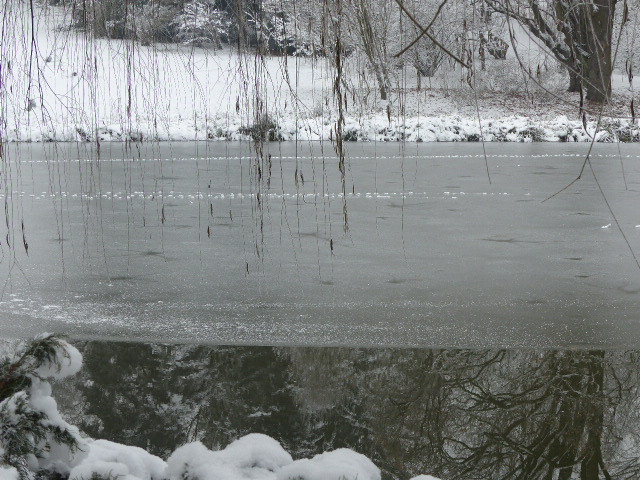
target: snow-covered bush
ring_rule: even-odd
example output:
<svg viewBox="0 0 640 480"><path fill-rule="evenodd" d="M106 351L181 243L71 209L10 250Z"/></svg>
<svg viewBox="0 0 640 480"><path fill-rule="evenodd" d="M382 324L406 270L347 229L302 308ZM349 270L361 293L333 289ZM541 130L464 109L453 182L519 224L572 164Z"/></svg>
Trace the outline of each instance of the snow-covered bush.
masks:
<svg viewBox="0 0 640 480"><path fill-rule="evenodd" d="M283 140L281 129L274 119L268 115L264 115L256 120L254 124L240 127L239 132L241 134L249 137L256 142L265 141L279 141Z"/></svg>
<svg viewBox="0 0 640 480"><path fill-rule="evenodd" d="M210 451L199 442L188 444L176 450L168 460L167 475L170 480L242 480L247 479L270 480L380 480L381 476L380 470L366 457L348 449L340 449L322 454L310 459L293 460L277 441L265 435L259 434L250 434L237 440L221 451Z"/></svg>
<svg viewBox="0 0 640 480"><path fill-rule="evenodd" d="M175 21L177 13L176 7L169 5L163 5L155 2L151 2L143 6L139 15L134 18L136 38L144 45L148 45L157 42L173 42L177 40L178 33Z"/></svg>
<svg viewBox="0 0 640 480"><path fill-rule="evenodd" d="M538 95L547 95L545 89L552 92L562 91L566 89L567 73L557 65L556 61L548 61L543 60L538 64L526 66L531 71L525 72L516 58L508 58L504 60L486 59L486 70L482 71L478 68L474 70L475 80L474 86L480 91L501 92L505 93L520 94L528 92L534 92Z"/></svg>
<svg viewBox="0 0 640 480"><path fill-rule="evenodd" d="M413 66L415 67L419 75L427 77L433 77L444 59L445 55L444 51L441 48L430 41L419 42L418 47L415 47L411 53Z"/></svg>
<svg viewBox="0 0 640 480"><path fill-rule="evenodd" d="M81 367L82 361L80 353L65 341L54 335L41 335L31 342L19 345L15 353L0 360L0 462L3 468L23 480L33 478L34 472L47 470L63 474L69 473L69 466L81 459L84 442L76 428L69 424L60 416L55 401L51 396L51 388L46 378L62 378L76 373Z"/></svg>
<svg viewBox="0 0 640 480"><path fill-rule="evenodd" d="M178 41L186 45L199 46L197 47L212 46L220 48L223 42L228 42L232 22L226 12L217 8L217 2L214 0L192 0L184 4L182 11L172 22L177 32L176 37Z"/></svg>

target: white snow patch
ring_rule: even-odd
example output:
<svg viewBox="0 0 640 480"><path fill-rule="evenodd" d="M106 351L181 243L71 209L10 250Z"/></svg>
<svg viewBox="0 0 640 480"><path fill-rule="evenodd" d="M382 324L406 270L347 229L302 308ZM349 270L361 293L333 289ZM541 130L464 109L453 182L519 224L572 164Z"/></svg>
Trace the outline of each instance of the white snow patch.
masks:
<svg viewBox="0 0 640 480"><path fill-rule="evenodd" d="M293 461L291 457L276 440L261 434L250 434L235 441L223 450L217 451L208 450L202 443L198 442L191 443L177 449L170 457L167 462L166 476L171 480L179 480L187 476L203 480L235 480L254 479L275 480L275 472Z"/></svg>
<svg viewBox="0 0 640 480"><path fill-rule="evenodd" d="M105 440L90 440L87 445L87 455L84 460L71 470L69 480L83 480L89 478L94 474L105 476L109 475L124 480L154 480L163 478L166 467L166 463L160 458L150 454L141 448L123 445Z"/></svg>
<svg viewBox="0 0 640 480"><path fill-rule="evenodd" d="M76 348L64 341L60 341L60 345L56 351L56 361L45 364L38 368L35 373L42 378L52 378L57 380L74 375L82 369L82 356ZM36 337L38 340L47 336L50 334L43 334Z"/></svg>
<svg viewBox="0 0 640 480"><path fill-rule="evenodd" d="M19 480L19 476L17 471L15 468L11 467L0 467L0 479L3 480Z"/></svg>
<svg viewBox="0 0 640 480"><path fill-rule="evenodd" d="M277 475L277 480L381 480L380 470L365 456L348 449L337 449L337 450L321 454L309 459L298 460L283 468Z"/></svg>

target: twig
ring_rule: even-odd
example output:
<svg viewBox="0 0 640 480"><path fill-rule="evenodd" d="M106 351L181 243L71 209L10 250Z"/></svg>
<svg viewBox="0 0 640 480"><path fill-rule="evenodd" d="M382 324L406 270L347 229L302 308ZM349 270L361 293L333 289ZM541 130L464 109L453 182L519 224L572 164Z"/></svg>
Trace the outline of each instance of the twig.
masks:
<svg viewBox="0 0 640 480"><path fill-rule="evenodd" d="M398 57L405 53L419 41L422 37L426 35L427 31L431 28L437 19L442 9L449 0L443 0L439 6L430 23L421 32L417 37L398 53L393 56Z"/></svg>
<svg viewBox="0 0 640 480"><path fill-rule="evenodd" d="M454 54L451 52L434 37L420 24L406 8L402 2L402 0L395 0L401 9L414 24L420 29L422 33L426 36L437 46L441 49L449 56L458 63L467 68L471 68L470 66ZM402 52L393 56L398 57Z"/></svg>

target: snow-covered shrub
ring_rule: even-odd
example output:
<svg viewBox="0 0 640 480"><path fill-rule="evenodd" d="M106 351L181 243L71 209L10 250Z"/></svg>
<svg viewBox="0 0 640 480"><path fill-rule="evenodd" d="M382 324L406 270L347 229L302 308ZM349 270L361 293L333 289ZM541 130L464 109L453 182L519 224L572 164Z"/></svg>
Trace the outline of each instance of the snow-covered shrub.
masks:
<svg viewBox="0 0 640 480"><path fill-rule="evenodd" d="M617 137L620 142L628 143L633 142L640 142L640 126L631 123L627 123L620 126L617 132Z"/></svg>
<svg viewBox="0 0 640 480"><path fill-rule="evenodd" d="M136 37L143 45L147 45L157 42L173 42L177 40L177 26L174 20L178 12L175 6L169 5L163 5L155 2L151 2L143 6L140 13L134 18Z"/></svg>
<svg viewBox="0 0 640 480"><path fill-rule="evenodd" d="M245 135L256 141L280 141L284 139L280 127L272 117L266 114L265 114L251 125L240 127L239 132L240 134Z"/></svg>
<svg viewBox="0 0 640 480"><path fill-rule="evenodd" d="M628 121L615 118L602 118L599 125L601 133L597 141L610 142L619 141L625 143L640 141L640 126L637 125Z"/></svg>
<svg viewBox="0 0 640 480"><path fill-rule="evenodd" d="M69 466L82 458L82 449L84 442L77 429L63 420L58 411L55 401L51 396L51 388L46 379L51 378L59 379L76 373L81 367L82 361L80 353L65 341L54 335L41 335L31 342L19 345L14 355L6 356L0 360L0 464L5 471L14 472L20 480L33 479L35 472L42 470L66 474L69 470Z"/></svg>
<svg viewBox="0 0 640 480"><path fill-rule="evenodd" d="M488 34L486 43L484 47L488 53L496 59L505 60L509 46L507 42L500 37L490 32Z"/></svg>
<svg viewBox="0 0 640 480"><path fill-rule="evenodd" d="M176 450L168 460L166 474L169 480L215 480L274 479L281 480L380 480L381 476L380 470L365 456L348 449L339 449L316 456L311 459L302 459L294 461L276 440L261 434L250 434L235 441L223 450L217 451L208 450L201 442L190 443Z"/></svg>
<svg viewBox="0 0 640 480"><path fill-rule="evenodd" d="M519 134L521 138L525 141L536 142L540 142L545 141L545 134L544 130L540 129L541 128L531 126L520 131Z"/></svg>
<svg viewBox="0 0 640 480"><path fill-rule="evenodd" d="M333 451L321 454L309 459L300 459L283 468L277 475L277 480L381 480L381 471L365 456L348 449L338 449Z"/></svg>
<svg viewBox="0 0 640 480"><path fill-rule="evenodd" d="M283 467L293 462L292 458L277 441L265 435L259 434L251 434L237 440L222 450L216 451L209 450L201 442L194 442L178 448L168 459L166 474L170 480L180 480L184 479L193 480L244 479L252 473L256 478L262 478L266 474L278 471Z"/></svg>
<svg viewBox="0 0 640 480"><path fill-rule="evenodd" d="M165 477L166 463L158 457L150 454L141 448L124 445L104 440L87 440L87 457L70 471L68 480L83 480L97 478L131 480L163 480Z"/></svg>
<svg viewBox="0 0 640 480"><path fill-rule="evenodd" d="M217 2L214 0L192 0L184 4L182 11L175 19L172 23L176 30L176 37L178 41L186 45L190 45L199 47L210 46L220 48L223 42L227 43L229 38L232 23L227 12L217 8Z"/></svg>
<svg viewBox="0 0 640 480"><path fill-rule="evenodd" d="M474 86L480 91L484 90L493 92L514 93L536 92L537 95L546 95L545 90L553 92L566 90L566 83L567 73L558 67L556 62L543 60L538 64L526 66L530 71L524 71L516 58L508 58L504 60L486 59L486 71L481 71L479 67L474 70L475 80Z"/></svg>

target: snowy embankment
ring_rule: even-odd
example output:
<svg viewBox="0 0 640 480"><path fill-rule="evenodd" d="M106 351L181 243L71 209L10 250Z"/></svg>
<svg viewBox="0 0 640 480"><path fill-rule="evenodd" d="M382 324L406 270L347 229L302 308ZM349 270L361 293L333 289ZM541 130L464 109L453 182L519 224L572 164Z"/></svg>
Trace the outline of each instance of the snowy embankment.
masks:
<svg viewBox="0 0 640 480"><path fill-rule="evenodd" d="M408 141L413 142L556 142L589 142L593 140L600 142L640 142L640 126L616 119L603 119L599 124L595 121L588 121L586 131L581 121L571 121L565 115L549 120L537 120L527 117L513 117L477 120L455 116L427 117L410 117L402 121L388 120L384 115L371 115L364 117L346 117L343 129L343 141L382 142ZM271 117L267 128L250 124L239 117L217 117L192 120L176 119L163 126L151 123L140 123L131 129L115 123L104 123L88 131L85 125L60 124L43 127L25 126L8 130L8 140L22 142L82 141L201 141L250 140L258 138L280 141L305 141L334 140L336 133L335 118L313 118L302 121L286 117L275 118Z"/></svg>
<svg viewBox="0 0 640 480"><path fill-rule="evenodd" d="M74 426L68 423L59 413L49 380L58 380L75 374L82 368L82 356L76 348L55 337L45 334L38 337L30 344L23 344L12 354L0 358L0 399L14 385L23 385L0 402L0 480L30 480L34 478L63 478L71 480L103 479L140 480L380 480L382 474L370 459L349 449L343 448L317 455L310 459L293 459L274 438L260 434L249 434L233 442L223 450L211 451L198 441L180 447L172 453L166 461L139 448L107 441L87 438ZM412 480L438 480L433 477L422 475Z"/></svg>
<svg viewBox="0 0 640 480"><path fill-rule="evenodd" d="M145 46L129 41L94 39L70 29L70 12L59 6L40 10L34 22L21 1L14 7L16 42L0 46L7 68L3 73L3 88L0 100L0 140L7 142L90 141L148 141L241 140L261 138L268 140L331 140L336 138L337 108L333 91L335 71L326 58L258 57L250 53L240 54L232 49L210 50L163 44ZM606 116L597 123L597 112L588 111L586 127L578 116L578 106L563 106L569 118L550 106L563 103L555 99L550 103L534 108L505 92L491 94L478 105L478 97L454 82L455 72L444 72L440 83L455 84L444 89L417 88L415 75L408 70L404 85L397 84L387 101L378 99L375 85L361 61L355 56L346 61L343 72L345 89L343 139L347 141L404 141L419 142L450 141L592 141L640 141L640 127L637 121ZM34 32L37 48L22 39L30 39ZM27 65L33 66L30 76L24 69Z"/></svg>

